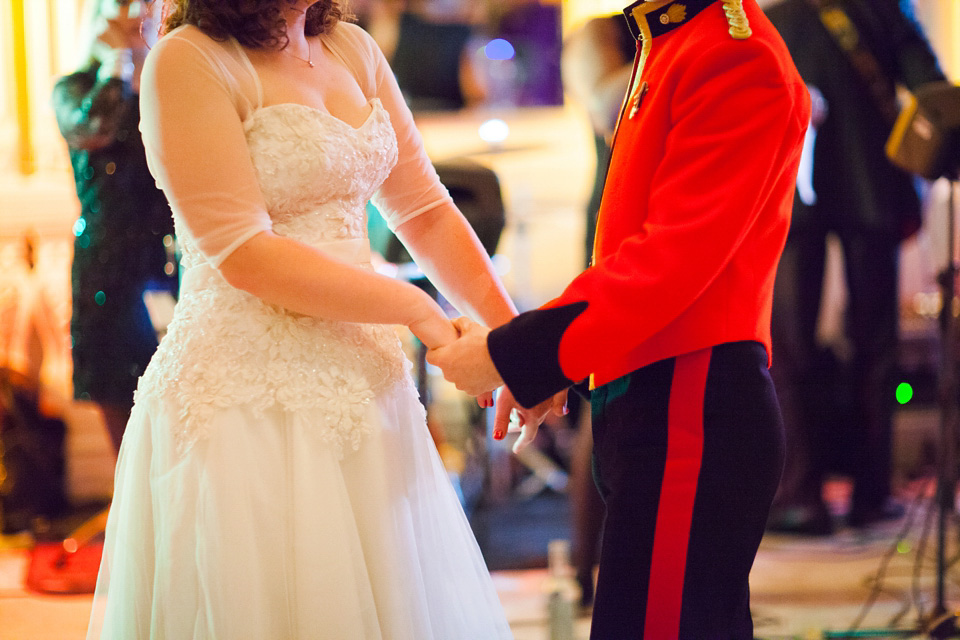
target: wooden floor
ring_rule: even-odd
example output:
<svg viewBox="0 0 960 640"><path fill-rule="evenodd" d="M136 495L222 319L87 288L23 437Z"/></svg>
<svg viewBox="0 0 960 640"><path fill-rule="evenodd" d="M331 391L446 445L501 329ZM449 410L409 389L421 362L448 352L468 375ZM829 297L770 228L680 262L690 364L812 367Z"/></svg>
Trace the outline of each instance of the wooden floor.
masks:
<svg viewBox="0 0 960 640"><path fill-rule="evenodd" d="M852 635L848 637L929 637L921 633L895 636L882 630L890 627L917 628L919 616L929 621L936 601L936 511L931 511L932 482L916 480L902 498L909 508L904 518L863 530L843 528L830 537L810 538L768 534L764 539L751 576L752 598L756 637L763 640L838 638L857 624L858 632L875 631L875 635ZM78 640L84 637L91 596L44 596L30 592L22 585L28 559L28 536L0 539L0 640ZM547 573L542 569L495 572L493 579L517 640L548 640L546 596L543 589ZM944 576L944 603L950 611L960 604L959 574L952 565ZM957 535L955 517L951 515L944 556L950 565L956 559ZM576 621L576 639L587 640L590 618L586 612ZM842 494L843 481L834 488Z"/></svg>

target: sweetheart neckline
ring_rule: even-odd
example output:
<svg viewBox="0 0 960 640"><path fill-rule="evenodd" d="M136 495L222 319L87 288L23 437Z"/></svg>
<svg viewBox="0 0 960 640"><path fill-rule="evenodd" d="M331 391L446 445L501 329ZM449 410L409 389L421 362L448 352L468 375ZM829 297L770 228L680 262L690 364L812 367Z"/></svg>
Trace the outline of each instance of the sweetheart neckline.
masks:
<svg viewBox="0 0 960 640"><path fill-rule="evenodd" d="M373 119L375 114L383 108L382 104L379 99L375 97L369 100L367 104L371 105L370 111L362 123L356 127L335 116L328 111L313 106L300 103L292 102L277 103L260 107L251 115L251 119L260 113L269 109L286 108L290 107L304 109L311 112L322 115L354 132L361 132Z"/></svg>

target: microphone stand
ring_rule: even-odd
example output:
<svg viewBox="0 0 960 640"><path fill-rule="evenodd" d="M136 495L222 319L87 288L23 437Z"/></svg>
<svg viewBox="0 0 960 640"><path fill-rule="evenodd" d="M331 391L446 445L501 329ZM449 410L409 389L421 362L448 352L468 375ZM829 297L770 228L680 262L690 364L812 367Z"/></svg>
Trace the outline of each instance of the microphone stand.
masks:
<svg viewBox="0 0 960 640"><path fill-rule="evenodd" d="M941 420L939 433L941 448L938 465L937 503L938 507L936 577L936 601L931 619L925 627L931 638L940 639L960 637L956 613L948 611L946 605L945 579L948 568L946 562L947 546L946 537L950 516L955 509L957 474L956 464L958 401L956 334L955 308L957 268L955 256L957 204L956 200L957 176L950 176L950 186L947 228L947 264L939 277L942 303L940 313L941 342L940 387Z"/></svg>

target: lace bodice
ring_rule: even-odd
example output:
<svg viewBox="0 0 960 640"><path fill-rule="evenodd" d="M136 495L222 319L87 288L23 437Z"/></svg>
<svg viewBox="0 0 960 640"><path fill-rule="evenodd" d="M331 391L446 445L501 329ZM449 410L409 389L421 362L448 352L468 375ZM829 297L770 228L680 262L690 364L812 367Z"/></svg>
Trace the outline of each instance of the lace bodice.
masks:
<svg viewBox="0 0 960 640"><path fill-rule="evenodd" d="M277 405L287 410L319 409L325 423L316 434L342 452L346 448L357 449L367 429L364 414L375 393L404 380L409 385L408 366L393 327L332 321L294 314L228 285L185 235L183 246L184 281L174 319L137 392L174 396L181 410L178 446L183 452L206 433L212 413L217 409L246 403L259 411ZM397 143L388 112L373 98L368 119L357 129L322 111L302 105L282 104L259 109L244 123L250 155L275 233L292 237L369 268L366 235L365 203L388 175L397 158Z"/></svg>
<svg viewBox="0 0 960 640"><path fill-rule="evenodd" d="M365 204L390 172L397 156L396 143L387 113L376 98L370 101L371 111L364 123L357 129L327 113L308 106L290 103L267 106L256 111L245 123L247 142L259 186L275 232L312 244L345 239L366 238ZM188 233L182 233L183 264L188 267L206 263L206 258L193 246Z"/></svg>

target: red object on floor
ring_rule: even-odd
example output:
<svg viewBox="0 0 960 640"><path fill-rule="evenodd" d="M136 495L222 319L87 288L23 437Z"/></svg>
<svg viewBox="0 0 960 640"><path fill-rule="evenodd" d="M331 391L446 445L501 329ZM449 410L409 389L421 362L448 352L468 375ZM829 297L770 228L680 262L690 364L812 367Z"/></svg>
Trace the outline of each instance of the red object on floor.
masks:
<svg viewBox="0 0 960 640"><path fill-rule="evenodd" d="M26 580L26 588L37 592L49 594L85 594L94 592L103 548L103 539L98 539L80 547L74 553L66 553L62 541L38 542L31 551Z"/></svg>

